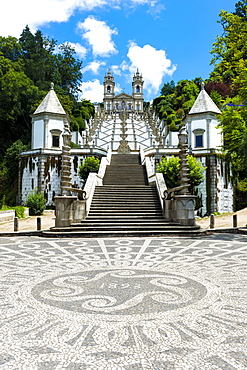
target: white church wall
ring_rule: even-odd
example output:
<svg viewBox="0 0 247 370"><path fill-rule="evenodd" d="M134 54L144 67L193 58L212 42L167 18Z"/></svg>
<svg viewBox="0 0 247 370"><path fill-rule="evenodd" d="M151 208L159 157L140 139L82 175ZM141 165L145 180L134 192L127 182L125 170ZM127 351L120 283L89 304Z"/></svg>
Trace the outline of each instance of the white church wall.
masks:
<svg viewBox="0 0 247 370"><path fill-rule="evenodd" d="M25 204L26 199L29 193L30 193L41 186L47 200L47 207L54 207L54 196L60 195L61 193L60 183L61 179L61 155L55 155L51 152L50 154L46 155L41 154L36 156L23 157L22 160L24 164L22 174L22 204ZM82 188L84 184L82 180L78 177L78 171L80 166L84 161L89 154L80 154L77 149L71 150L75 152L71 154L71 183L73 187ZM44 170L43 173L39 173L39 167L41 163Z"/></svg>
<svg viewBox="0 0 247 370"><path fill-rule="evenodd" d="M222 144L222 136L221 132L219 128L217 128L218 122L215 118L214 120L212 120L210 124L211 125L210 129L211 127L210 143L210 147L213 148L221 148Z"/></svg>
<svg viewBox="0 0 247 370"><path fill-rule="evenodd" d="M43 148L44 146L44 121L42 120L35 120L34 122L33 120L33 125L32 130L33 128L33 134L32 149L37 148Z"/></svg>
<svg viewBox="0 0 247 370"><path fill-rule="evenodd" d="M83 140L81 134L77 131L73 131L72 133L71 131L72 139L71 138L72 142L79 146L83 144Z"/></svg>
<svg viewBox="0 0 247 370"><path fill-rule="evenodd" d="M50 119L48 125L47 140L46 138L47 142L46 148L51 149L52 147L52 130L58 130L62 133L64 128L64 124L63 120L55 119ZM62 149L62 137L60 133L59 148Z"/></svg>
<svg viewBox="0 0 247 370"><path fill-rule="evenodd" d="M217 158L217 180L216 178L217 186L217 204L218 212L220 213L233 212L233 189L232 184L230 180L230 173L226 166L228 166L221 158ZM226 173L229 172L228 174Z"/></svg>
<svg viewBox="0 0 247 370"><path fill-rule="evenodd" d="M25 204L28 194L38 188L38 157L30 157L23 159L26 161L26 165L23 169L22 180L22 203Z"/></svg>

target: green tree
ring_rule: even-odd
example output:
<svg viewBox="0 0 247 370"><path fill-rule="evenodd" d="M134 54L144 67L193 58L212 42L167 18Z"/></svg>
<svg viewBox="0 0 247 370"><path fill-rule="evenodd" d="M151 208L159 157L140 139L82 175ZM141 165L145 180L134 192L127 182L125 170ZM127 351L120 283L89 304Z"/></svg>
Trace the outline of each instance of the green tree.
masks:
<svg viewBox="0 0 247 370"><path fill-rule="evenodd" d="M16 205L16 198L18 194L18 180L19 158L19 154L27 148L21 141L22 140L18 140L12 144L6 151L3 162L1 163L0 180L0 199L4 198L7 205L11 206Z"/></svg>
<svg viewBox="0 0 247 370"><path fill-rule="evenodd" d="M6 178L12 182L18 179L19 157L20 153L26 150L27 147L20 141L22 140L18 140L12 144L6 151L5 157L4 158L4 162L3 162L6 169Z"/></svg>
<svg viewBox="0 0 247 370"><path fill-rule="evenodd" d="M30 215L41 215L45 209L46 207L46 200L43 194L39 193L37 189L36 190L28 194L25 204L26 207L29 207L29 211Z"/></svg>
<svg viewBox="0 0 247 370"><path fill-rule="evenodd" d="M79 167L78 174L81 179L85 181L87 178L90 172L98 172L100 165L100 160L97 158L93 156L86 158L81 166Z"/></svg>
<svg viewBox="0 0 247 370"><path fill-rule="evenodd" d="M161 92L160 92L162 96L165 96L173 94L175 90L175 83L173 80L167 83L164 83L163 88L162 86Z"/></svg>
<svg viewBox="0 0 247 370"><path fill-rule="evenodd" d="M235 99L227 100L231 105L225 105L221 115L219 117L219 126L223 133L223 148L226 154L226 159L233 164L233 169L235 176L239 173L237 172L244 170L243 143L244 136L247 130L246 126L247 118L247 107L242 107L239 101L236 97Z"/></svg>
<svg viewBox="0 0 247 370"><path fill-rule="evenodd" d="M219 23L221 23L223 29L223 33L221 36L217 36L211 52L213 57L210 63L214 65L214 69L211 75L212 78L217 81L231 84L238 75L241 68L246 69L247 49L246 51L247 37L247 21L246 17L247 5L246 1L240 1L235 5L236 10L234 14L223 10L220 13L220 19Z"/></svg>
<svg viewBox="0 0 247 370"><path fill-rule="evenodd" d="M0 35L0 55L12 61L12 62L16 62L20 57L21 53L21 47L19 43L17 38L9 36L10 37L1 37Z"/></svg>
<svg viewBox="0 0 247 370"><path fill-rule="evenodd" d="M168 189L179 186L179 178L180 162L180 158L172 156L173 157L167 158L168 157L163 158L157 167L157 172L163 173L164 178ZM203 174L205 169L201 163L195 160L197 159L192 156L188 155L187 158L188 162L189 172L190 192L193 194L196 186L200 185L204 178Z"/></svg>
<svg viewBox="0 0 247 370"><path fill-rule="evenodd" d="M10 59L0 56L0 161L2 161L6 149L14 142L19 139L23 141L26 145L30 141L31 125L31 121L30 114L33 113L35 103L39 101L40 97L40 91L26 75L23 70L21 64L18 62L12 62Z"/></svg>
<svg viewBox="0 0 247 370"><path fill-rule="evenodd" d="M179 177L180 161L179 157L175 157L173 156L169 158L167 157L162 158L162 159L158 165L156 171L163 174L166 184L167 188L169 189L175 187L179 185Z"/></svg>
<svg viewBox="0 0 247 370"><path fill-rule="evenodd" d="M39 88L44 90L48 90L50 82L52 81L55 83L57 82L53 80L54 58L53 53L56 45L55 41L51 39L51 41L43 36L40 30L37 30L35 34L32 33L27 25L21 35L19 39L19 43L21 47L21 58L24 64L24 69L25 73L34 83Z"/></svg>
<svg viewBox="0 0 247 370"><path fill-rule="evenodd" d="M53 76L54 83L56 83L68 94L76 95L80 90L79 86L82 80L82 62L75 58L76 51L66 42L59 47L60 52L54 57L55 68Z"/></svg>

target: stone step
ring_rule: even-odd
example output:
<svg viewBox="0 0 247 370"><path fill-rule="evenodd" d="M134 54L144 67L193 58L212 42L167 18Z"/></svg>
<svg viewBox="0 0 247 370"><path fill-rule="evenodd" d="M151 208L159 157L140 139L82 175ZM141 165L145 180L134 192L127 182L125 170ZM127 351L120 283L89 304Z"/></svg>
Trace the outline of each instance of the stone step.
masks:
<svg viewBox="0 0 247 370"><path fill-rule="evenodd" d="M139 154L118 154L114 155L114 153L111 158L111 164L126 164L126 163L134 165L135 164L139 164L140 166L140 158Z"/></svg>
<svg viewBox="0 0 247 370"><path fill-rule="evenodd" d="M96 186L96 189L103 189L101 190L108 189L121 189L122 187L123 191L125 189L154 189L152 190L156 189L155 186L145 185L136 185L138 186L132 185L127 186L117 185L118 186L114 185L115 186L109 185L106 185L102 186Z"/></svg>
<svg viewBox="0 0 247 370"><path fill-rule="evenodd" d="M133 194L125 193L127 194L122 193L118 194L119 193L112 193L114 194L108 193L98 193L94 194L94 196L95 199L103 199L103 197L110 197L113 199L117 200L117 199L121 200L128 199L134 199L138 200L142 199L151 200L159 199L158 195L156 194L138 194L140 193Z"/></svg>
<svg viewBox="0 0 247 370"><path fill-rule="evenodd" d="M160 207L160 203L157 201L151 200L153 201L134 202L130 200L128 201L122 201L112 200L109 198L110 199L95 200L92 202L91 207L91 208L94 207L94 208L99 206L102 207L107 206L105 207L110 207L111 205L115 207L117 206L126 207L131 207L136 206L134 207L153 206L161 208Z"/></svg>
<svg viewBox="0 0 247 370"><path fill-rule="evenodd" d="M138 221L142 222L146 220L151 222L164 221L164 217L160 214L148 216L149 215L142 215L138 214L138 215L133 214L121 215L123 214L117 215L110 215L100 214L100 215L93 216L95 215L89 215L86 220L82 220L81 222L93 221L94 222L103 222L101 221L110 222L114 221L119 222L127 222Z"/></svg>
<svg viewBox="0 0 247 370"><path fill-rule="evenodd" d="M201 230L190 226L188 227L184 227L180 229L179 227L173 228L168 228L161 230L106 230L76 231L72 228L63 228L61 232L61 228L54 228L49 231L42 231L42 237L61 238L87 238L120 237L148 237L155 236L159 237L172 236L178 236L182 237L207 235L210 232L207 230Z"/></svg>
<svg viewBox="0 0 247 370"><path fill-rule="evenodd" d="M108 230L106 231L115 230L120 230L118 231L125 230L133 231L144 230L149 230L149 231L169 229L176 229L179 227L178 225L162 224L154 226L153 224L149 224L141 225L143 224L137 225L132 224L124 225L120 225L108 224L106 225L97 225L97 229L94 224L90 226L88 225L78 226L76 225L72 226L74 231L90 231L99 230L97 231L103 230L101 231ZM182 227L179 229L183 229Z"/></svg>
<svg viewBox="0 0 247 370"><path fill-rule="evenodd" d="M127 224L134 225L150 225L154 220L149 218L145 218L141 219L140 217L138 218L124 218L126 219L120 218L105 218L104 220L103 216L101 219L91 219L83 220L79 223L76 223L77 226L82 225L80 226L91 225L89 226L98 225L106 225L106 226L110 224L119 225ZM159 219L155 219L155 224L168 224L169 222L168 220L164 220L164 218L157 218ZM74 227L75 224L70 225Z"/></svg>
<svg viewBox="0 0 247 370"><path fill-rule="evenodd" d="M103 207L105 206L99 207L94 207L92 206L90 210L89 214L91 214L94 212L103 212L105 211L107 213L111 212L116 213L116 212L120 213L124 212L125 213L137 212L139 213L154 212L161 213L159 208L157 206L156 208L154 207L149 206L145 207L145 206L142 207L142 211L140 211L140 207L134 207L136 206L130 207L118 207L120 206L113 207L115 206L109 207Z"/></svg>
<svg viewBox="0 0 247 370"><path fill-rule="evenodd" d="M138 209L138 211L133 209L134 210L129 210L127 209L126 211L115 209L117 210L107 210L101 209L103 210L95 210L89 213L89 215L93 215L108 214L117 215L122 214L123 216L127 216L128 214L143 215L151 216L152 215L160 215L163 213L159 210L152 210L142 211Z"/></svg>

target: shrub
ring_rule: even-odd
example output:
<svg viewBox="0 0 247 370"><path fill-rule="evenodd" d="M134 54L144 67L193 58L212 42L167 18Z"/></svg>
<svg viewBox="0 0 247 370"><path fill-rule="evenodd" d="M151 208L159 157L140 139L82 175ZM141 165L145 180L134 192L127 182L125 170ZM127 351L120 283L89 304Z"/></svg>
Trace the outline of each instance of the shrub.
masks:
<svg viewBox="0 0 247 370"><path fill-rule="evenodd" d="M3 205L0 209L2 211L10 210L14 210L15 212L15 216L19 218L24 218L25 216L25 210L26 208L22 206L17 206L13 207L5 205Z"/></svg>
<svg viewBox="0 0 247 370"><path fill-rule="evenodd" d="M98 172L100 165L100 160L98 159L93 156L91 157L87 157L83 163L79 168L78 174L81 179L86 180L90 172Z"/></svg>
<svg viewBox="0 0 247 370"><path fill-rule="evenodd" d="M75 148L75 149L80 147L75 143L71 141L70 144L70 148L73 148L71 149Z"/></svg>
<svg viewBox="0 0 247 370"><path fill-rule="evenodd" d="M46 206L46 200L42 194L37 191L39 190L36 190L30 193L29 194L26 200L25 205L27 207L29 207L29 211L30 215L41 215L43 212Z"/></svg>
<svg viewBox="0 0 247 370"><path fill-rule="evenodd" d="M168 158L166 157L162 159L157 168L157 172L162 172L168 189L175 187L179 185L179 179L180 161L179 157L173 157ZM189 171L189 175L190 191L192 195L194 192L194 188L202 182L204 178L203 173L205 169L201 163L195 160L197 159L189 155L187 156Z"/></svg>
<svg viewBox="0 0 247 370"><path fill-rule="evenodd" d="M12 208L15 210L16 217L20 218L24 218L25 216L25 207L21 206L17 206Z"/></svg>

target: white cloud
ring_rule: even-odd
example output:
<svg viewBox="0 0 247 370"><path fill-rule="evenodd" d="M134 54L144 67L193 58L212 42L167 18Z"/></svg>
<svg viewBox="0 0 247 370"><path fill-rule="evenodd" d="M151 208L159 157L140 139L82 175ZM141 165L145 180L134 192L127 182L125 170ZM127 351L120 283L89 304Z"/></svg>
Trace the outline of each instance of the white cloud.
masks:
<svg viewBox="0 0 247 370"><path fill-rule="evenodd" d="M66 41L68 42L63 43L67 45L68 45L75 50L76 53L79 58L83 59L85 56L87 52L87 49L85 47L78 43L74 43L70 42ZM58 51L59 53L59 48Z"/></svg>
<svg viewBox="0 0 247 370"><path fill-rule="evenodd" d="M81 83L80 88L82 92L80 95L80 98L89 100L94 103L95 102L102 102L103 100L103 94L104 92L103 85L101 85L99 80L97 79L95 79L90 81L84 82Z"/></svg>
<svg viewBox="0 0 247 370"><path fill-rule="evenodd" d="M121 66L116 65L112 65L111 68L110 68L113 73L113 75L117 75L121 76L122 75L122 71Z"/></svg>
<svg viewBox="0 0 247 370"><path fill-rule="evenodd" d="M126 4L129 6L143 5L145 4L150 6L151 10L156 2L153 0L7 0L1 5L0 20L0 36L13 36L18 37L27 24L33 32L34 31L41 26L52 22L66 22L73 14L75 10L89 11L98 7L102 7L104 6L114 8L120 8L120 4Z"/></svg>
<svg viewBox="0 0 247 370"><path fill-rule="evenodd" d="M118 82L117 84L116 82L115 87L115 94L118 94L122 92L123 90Z"/></svg>
<svg viewBox="0 0 247 370"><path fill-rule="evenodd" d="M84 22L78 22L78 29L83 32L81 37L88 41L88 42L92 47L93 55L98 56L106 57L117 53L114 42L112 40L112 35L117 34L117 32L114 28L113 30L103 21L96 20L93 16L89 16Z"/></svg>
<svg viewBox="0 0 247 370"><path fill-rule="evenodd" d="M7 0L1 8L0 17L0 36L7 36L9 35L18 37L27 24L28 24L31 30L33 31L45 24L49 24L51 22L66 22L72 15L76 9L89 10L93 9L93 8L107 4L107 0L21 0Z"/></svg>
<svg viewBox="0 0 247 370"><path fill-rule="evenodd" d="M145 84L145 88L149 94L155 94L158 92L163 79L166 76L172 76L172 75L176 69L176 66L172 64L171 60L168 59L164 50L158 50L153 47L149 45L145 45L142 47L140 47L133 42L129 45L129 50L127 55L130 61L128 68L132 77L138 68L141 74L142 73ZM126 63L122 63L123 70L126 70Z"/></svg>
<svg viewBox="0 0 247 370"><path fill-rule="evenodd" d="M105 66L106 64L105 62L99 61L94 61L88 64L82 69L82 73L84 73L88 71L90 71L95 74L98 74L99 73L99 69L101 66Z"/></svg>

